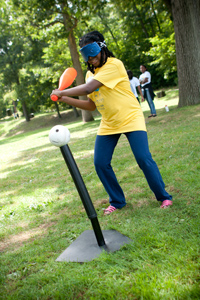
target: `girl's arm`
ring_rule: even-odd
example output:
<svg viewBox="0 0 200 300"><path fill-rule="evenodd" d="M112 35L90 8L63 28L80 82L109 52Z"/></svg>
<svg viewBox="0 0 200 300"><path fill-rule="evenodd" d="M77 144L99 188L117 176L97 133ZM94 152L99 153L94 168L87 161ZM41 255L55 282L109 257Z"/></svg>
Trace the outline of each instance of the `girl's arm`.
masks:
<svg viewBox="0 0 200 300"><path fill-rule="evenodd" d="M90 111L94 111L96 108L96 106L94 102L89 98L86 100L81 100L73 98L67 96L63 96L56 101L58 102L64 102L72 106L82 109Z"/></svg>
<svg viewBox="0 0 200 300"><path fill-rule="evenodd" d="M145 77L147 78L141 79L138 81L142 84L143 84L147 82L148 82L148 77Z"/></svg>
<svg viewBox="0 0 200 300"><path fill-rule="evenodd" d="M103 85L103 84L98 81L94 79L91 79L90 81L84 84L71 88L61 91L59 89L53 90L51 95L57 95L59 99L60 98L64 96L80 96L87 95L93 92L97 89Z"/></svg>

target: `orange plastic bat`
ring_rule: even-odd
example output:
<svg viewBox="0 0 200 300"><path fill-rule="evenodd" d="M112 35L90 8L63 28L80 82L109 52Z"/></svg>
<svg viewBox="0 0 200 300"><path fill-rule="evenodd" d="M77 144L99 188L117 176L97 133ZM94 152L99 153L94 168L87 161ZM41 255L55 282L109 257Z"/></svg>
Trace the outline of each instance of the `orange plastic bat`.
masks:
<svg viewBox="0 0 200 300"><path fill-rule="evenodd" d="M71 85L75 79L77 75L77 71L74 68L70 67L71 68L67 68L63 73L60 78L59 83L59 90L61 90L61 91L65 89ZM58 100L58 97L55 95L51 95L51 100L56 101Z"/></svg>

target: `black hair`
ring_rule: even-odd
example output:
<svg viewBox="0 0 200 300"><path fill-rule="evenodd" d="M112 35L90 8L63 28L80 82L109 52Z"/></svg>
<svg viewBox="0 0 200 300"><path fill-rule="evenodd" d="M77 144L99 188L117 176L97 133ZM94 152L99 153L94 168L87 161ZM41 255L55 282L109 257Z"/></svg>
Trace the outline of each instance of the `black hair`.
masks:
<svg viewBox="0 0 200 300"><path fill-rule="evenodd" d="M106 62L108 57L114 57L113 53L110 51L108 49L105 43L104 37L100 32L96 31L91 31L93 32L90 32L81 37L79 41L79 45L81 48L88 44L95 42L101 46L101 59L99 68L100 67L102 67ZM88 68L93 74L94 72L94 66L89 64L87 61ZM100 43L104 43L103 47L100 45L103 45Z"/></svg>
<svg viewBox="0 0 200 300"><path fill-rule="evenodd" d="M133 74L131 70L127 70L127 73L130 81L133 77Z"/></svg>
<svg viewBox="0 0 200 300"><path fill-rule="evenodd" d="M141 66L143 66L147 71L147 67L145 65L141 64Z"/></svg>

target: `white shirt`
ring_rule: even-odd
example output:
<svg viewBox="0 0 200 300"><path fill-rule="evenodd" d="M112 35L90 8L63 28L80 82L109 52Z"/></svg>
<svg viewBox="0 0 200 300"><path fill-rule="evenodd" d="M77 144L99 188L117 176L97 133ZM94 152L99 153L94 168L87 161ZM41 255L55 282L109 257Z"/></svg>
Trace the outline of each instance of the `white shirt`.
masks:
<svg viewBox="0 0 200 300"><path fill-rule="evenodd" d="M133 93L135 96L135 97L139 97L138 96L136 88L138 86L140 86L140 82L139 82L138 78L134 77L130 80L131 89Z"/></svg>
<svg viewBox="0 0 200 300"><path fill-rule="evenodd" d="M145 80L143 79L148 78L148 82L146 82L143 84L141 84L142 87L145 86L145 85L150 83L151 81L151 74L147 71L146 71L140 75L139 80Z"/></svg>

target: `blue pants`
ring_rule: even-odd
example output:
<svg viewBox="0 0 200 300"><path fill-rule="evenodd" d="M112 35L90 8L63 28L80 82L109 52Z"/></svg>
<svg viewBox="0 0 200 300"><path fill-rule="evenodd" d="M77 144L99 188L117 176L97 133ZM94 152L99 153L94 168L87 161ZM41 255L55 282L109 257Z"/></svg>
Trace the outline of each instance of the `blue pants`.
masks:
<svg viewBox="0 0 200 300"><path fill-rule="evenodd" d="M123 191L118 182L114 172L111 165L112 156L121 134L115 134L113 135L102 135L104 136L97 135L95 144L94 163L96 171L105 189L109 196L109 201L111 205L117 208L121 208L126 205L125 197ZM155 196L158 201L171 200L172 196L168 194L165 190L165 186L158 168L149 151L148 140L146 131L134 131L132 132L124 133L128 140L136 160L140 168L143 172L146 178L150 188L154 192Z"/></svg>
<svg viewBox="0 0 200 300"><path fill-rule="evenodd" d="M154 101L152 99L148 88L144 88L143 88L142 91L143 95L147 101L150 108L151 114L156 114L156 110L155 108ZM145 89L145 93L144 90L144 89Z"/></svg>

